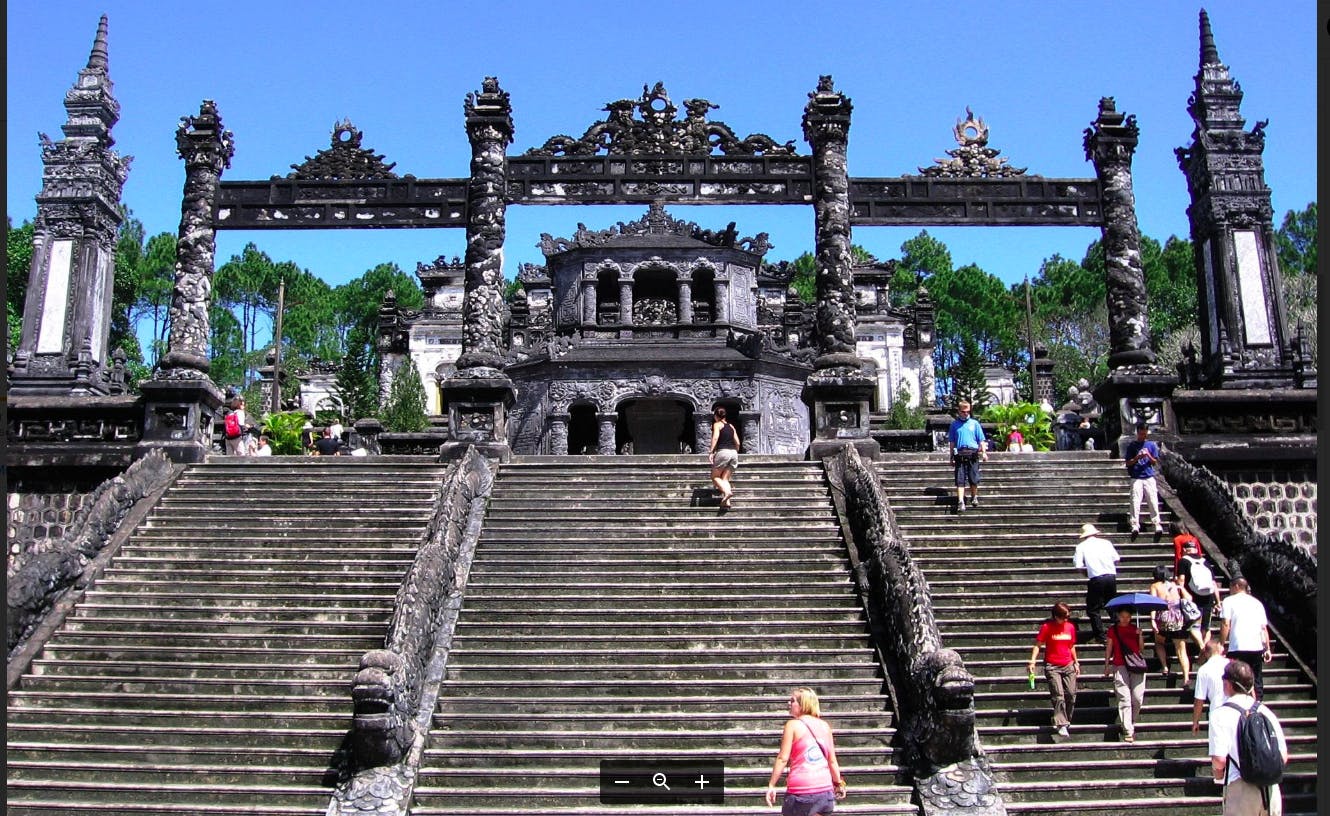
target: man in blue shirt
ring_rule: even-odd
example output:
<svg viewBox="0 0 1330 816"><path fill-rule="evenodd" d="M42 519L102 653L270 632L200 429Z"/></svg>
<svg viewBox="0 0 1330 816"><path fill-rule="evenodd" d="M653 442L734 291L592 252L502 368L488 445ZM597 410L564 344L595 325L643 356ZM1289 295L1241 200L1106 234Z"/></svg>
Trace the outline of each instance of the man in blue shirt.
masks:
<svg viewBox="0 0 1330 816"><path fill-rule="evenodd" d="M1164 531L1161 521L1155 476L1160 454L1157 444L1147 439L1148 428L1145 422L1137 422L1136 427L1136 439L1128 444L1125 453L1125 464L1132 479L1131 498L1130 528L1133 535L1140 532L1139 514L1142 496L1148 501L1155 535L1162 535Z"/></svg>
<svg viewBox="0 0 1330 816"><path fill-rule="evenodd" d="M957 418L953 420L948 431L949 452L955 469L955 481L957 488L957 513L963 512L967 509L964 494L967 483L970 491L971 505L978 507L978 485L980 477L979 461L987 459L986 440L980 423L970 415L971 403L961 400L957 406Z"/></svg>

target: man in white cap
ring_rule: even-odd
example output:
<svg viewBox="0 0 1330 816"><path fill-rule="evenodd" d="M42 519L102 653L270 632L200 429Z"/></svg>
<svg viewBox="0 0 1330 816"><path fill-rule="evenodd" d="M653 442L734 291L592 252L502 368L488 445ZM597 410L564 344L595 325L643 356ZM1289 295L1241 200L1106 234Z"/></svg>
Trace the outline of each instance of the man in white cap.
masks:
<svg viewBox="0 0 1330 816"><path fill-rule="evenodd" d="M1120 559L1119 553L1107 539L1100 537L1098 529L1092 524L1087 523L1082 525L1079 542L1075 550L1073 561L1075 567L1085 571L1088 579L1086 595L1086 611L1094 641L1102 645L1105 641L1105 630L1101 615L1107 602L1116 595L1116 564Z"/></svg>

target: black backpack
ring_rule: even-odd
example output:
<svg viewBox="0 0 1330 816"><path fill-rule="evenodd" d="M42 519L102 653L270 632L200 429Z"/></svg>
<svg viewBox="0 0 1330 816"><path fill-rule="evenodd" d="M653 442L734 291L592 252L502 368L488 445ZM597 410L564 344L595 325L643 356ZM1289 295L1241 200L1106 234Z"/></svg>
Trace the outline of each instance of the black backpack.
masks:
<svg viewBox="0 0 1330 816"><path fill-rule="evenodd" d="M1237 756L1241 780L1265 790L1281 781L1285 765L1274 726L1269 716L1258 711L1260 703L1255 701L1248 710L1233 702L1227 702L1223 705L1239 712L1236 734Z"/></svg>

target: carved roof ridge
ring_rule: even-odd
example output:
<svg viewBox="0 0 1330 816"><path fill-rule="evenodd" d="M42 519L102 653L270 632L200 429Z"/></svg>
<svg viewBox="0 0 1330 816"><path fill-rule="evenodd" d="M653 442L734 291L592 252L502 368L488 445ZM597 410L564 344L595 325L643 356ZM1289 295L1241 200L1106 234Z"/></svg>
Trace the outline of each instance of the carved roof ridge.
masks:
<svg viewBox="0 0 1330 816"><path fill-rule="evenodd" d="M621 222L602 230L590 230L580 221L572 239L558 238L542 232L539 246L546 257L579 248L607 245L625 237L646 235L675 236L690 238L716 247L735 248L760 256L771 248L768 233L761 233L753 237L739 238L733 221L723 230L707 230L695 223L675 218L667 212L662 201L653 201L642 218L629 222Z"/></svg>
<svg viewBox="0 0 1330 816"><path fill-rule="evenodd" d="M975 115L968 104L965 109L966 116L958 119L952 133L960 147L946 151L948 158L936 158L934 166L918 168L921 175L939 178L1004 178L1026 175L1026 168L1019 168L1009 165L1007 158L999 158L1000 150L988 147L989 129L982 118Z"/></svg>
<svg viewBox="0 0 1330 816"><path fill-rule="evenodd" d="M304 163L290 165L293 171L286 176L291 179L318 180L369 179L389 179L399 177L392 171L397 163L383 163L384 156L361 146L363 135L347 118L335 123L331 131L330 146L316 153L313 157L306 156Z"/></svg>
<svg viewBox="0 0 1330 816"><path fill-rule="evenodd" d="M676 121L678 108L670 99L663 83L658 81L653 88L644 84L641 97L637 100L623 99L610 102L603 108L608 114L604 120L592 124L579 139L562 134L549 138L541 147L528 150L526 156L592 156L603 152L607 155L711 155L716 148L724 155L797 155L793 139L781 144L765 134L752 134L741 139L723 122L708 120L707 114L720 106L702 98L684 99L685 117Z"/></svg>

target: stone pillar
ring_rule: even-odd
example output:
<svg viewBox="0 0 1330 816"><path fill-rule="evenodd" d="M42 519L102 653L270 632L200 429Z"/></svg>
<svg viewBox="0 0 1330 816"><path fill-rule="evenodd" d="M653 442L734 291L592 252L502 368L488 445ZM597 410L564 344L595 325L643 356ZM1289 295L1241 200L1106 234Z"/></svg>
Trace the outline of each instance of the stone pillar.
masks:
<svg viewBox="0 0 1330 816"><path fill-rule="evenodd" d="M462 347L455 374L442 384L441 391L449 418L449 438L440 451L444 459L460 458L473 445L486 457L507 461L512 454L508 442L507 411L515 400L515 386L503 371L503 299L502 254L506 233L506 147L514 138L509 97L494 77L485 77L481 91L467 95L464 105L466 129L472 150L471 173L467 189L466 266L463 308Z"/></svg>
<svg viewBox="0 0 1330 816"><path fill-rule="evenodd" d="M1046 403L1052 407L1053 401L1053 380L1055 363L1048 355L1048 349L1042 346L1037 346L1035 350L1034 368L1035 372L1035 385L1034 389L1035 401L1041 405Z"/></svg>
<svg viewBox="0 0 1330 816"><path fill-rule="evenodd" d="M1143 268L1140 258L1140 239L1135 209L1131 164L1138 141L1139 130L1134 117L1117 112L1113 98L1105 97L1100 100L1098 117L1086 131L1084 145L1087 159L1093 162L1102 188L1103 238L1111 349L1108 364L1110 369L1139 364L1153 364L1155 356L1148 346L1147 300Z"/></svg>
<svg viewBox="0 0 1330 816"><path fill-rule="evenodd" d="M215 234L212 212L222 172L229 164L234 151L232 134L225 130L213 100L204 100L196 117L183 117L176 133L178 155L184 160L186 170L177 248L177 265L171 306L168 346L152 379L141 384L147 414L141 452L162 447L174 462L201 462L209 449L212 425L223 396L208 376L209 310L215 253Z"/></svg>
<svg viewBox="0 0 1330 816"><path fill-rule="evenodd" d="M109 132L120 116L108 71L107 18L102 15L88 62L63 102L69 116L62 129L66 137L57 143L39 133L44 170L42 191L36 196L38 210L34 225L33 250L20 340L10 372L9 393L16 395L76 396L109 394L110 336L117 231L122 219L118 206L131 161L109 149L115 143Z"/></svg>
<svg viewBox="0 0 1330 816"><path fill-rule="evenodd" d="M691 282L687 280L680 280L678 283L678 307L679 323L685 325L691 325L694 321L694 317L692 301Z"/></svg>
<svg viewBox="0 0 1330 816"><path fill-rule="evenodd" d="M715 283L715 295L716 299L715 308L715 313L713 317L713 323L726 324L730 322L729 280L717 279Z"/></svg>
<svg viewBox="0 0 1330 816"><path fill-rule="evenodd" d="M617 413L598 413L597 417L598 425L598 455L615 455L616 430L618 417Z"/></svg>
<svg viewBox="0 0 1330 816"><path fill-rule="evenodd" d="M744 410L739 412L738 423L742 443L741 448L743 453L758 453L761 449L759 437L760 431L760 412Z"/></svg>
<svg viewBox="0 0 1330 816"><path fill-rule="evenodd" d="M856 355L856 307L854 289L846 155L852 103L834 88L831 76L821 76L816 90L810 93L803 120L803 130L813 154L817 302L815 328L818 356L801 396L809 406L812 423L810 453L813 459L835 454L847 444L853 444L861 456L878 459L881 447L869 436L870 402L875 385L874 378L864 372L862 363Z"/></svg>
<svg viewBox="0 0 1330 816"><path fill-rule="evenodd" d="M582 302L583 301L582 307L583 317L582 321L584 325L595 325L597 322L597 283L595 280L589 281L583 280Z"/></svg>
<svg viewBox="0 0 1330 816"><path fill-rule="evenodd" d="M694 414L695 432L695 441L694 450L699 453L706 454L709 450L711 442L711 427L712 419L710 413L699 413Z"/></svg>
<svg viewBox="0 0 1330 816"><path fill-rule="evenodd" d="M550 455L568 455L569 414L564 413L549 414L548 420L549 424L548 436L549 451Z"/></svg>
<svg viewBox="0 0 1330 816"><path fill-rule="evenodd" d="M633 315L633 283L631 279L621 279L619 282L620 289L619 294L619 321L622 326L632 326L634 322Z"/></svg>

